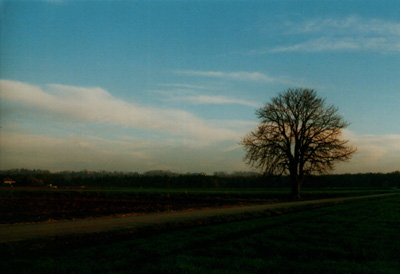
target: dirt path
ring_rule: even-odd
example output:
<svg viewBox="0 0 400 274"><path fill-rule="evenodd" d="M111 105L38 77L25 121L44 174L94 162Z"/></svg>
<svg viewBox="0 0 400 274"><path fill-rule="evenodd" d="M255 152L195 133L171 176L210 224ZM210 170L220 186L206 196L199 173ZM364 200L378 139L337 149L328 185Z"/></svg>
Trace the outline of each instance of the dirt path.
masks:
<svg viewBox="0 0 400 274"><path fill-rule="evenodd" d="M398 193L390 193L388 194L383 194L363 196L328 199L261 205L211 209L150 214L146 215L118 217L106 217L94 219L87 219L49 223L18 224L4 225L0 225L0 242L2 243L23 241L27 240L48 239L48 238L104 232L123 231L133 230L158 225L164 225L170 223L178 223L193 222L209 218L237 216L260 213L269 214L298 210L304 207L312 207L330 205L364 199L372 199L400 194Z"/></svg>

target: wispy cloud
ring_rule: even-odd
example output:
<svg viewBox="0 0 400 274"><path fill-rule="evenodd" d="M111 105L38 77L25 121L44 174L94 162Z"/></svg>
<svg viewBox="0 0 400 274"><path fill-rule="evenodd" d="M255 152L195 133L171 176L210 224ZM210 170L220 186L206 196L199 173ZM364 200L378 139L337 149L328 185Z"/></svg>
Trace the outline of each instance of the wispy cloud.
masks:
<svg viewBox="0 0 400 274"><path fill-rule="evenodd" d="M180 102L187 102L193 104L212 104L216 105L229 104L234 104L247 106L252 107L258 107L261 105L259 103L239 98L235 98L230 96L218 95L209 95L210 93L219 92L215 87L209 86L204 86L185 84L173 84L158 84L166 89L161 89L149 90L149 92L158 94L163 96L166 98L165 101ZM217 72L186 71L181 71L177 72L180 73L198 76L213 77L229 77L227 73ZM230 77L234 77L232 74ZM213 76L218 75L220 76Z"/></svg>
<svg viewBox="0 0 400 274"><path fill-rule="evenodd" d="M242 81L257 82L272 83L277 82L281 82L282 79L268 75L264 73L256 72L246 72L242 71L234 72L209 71L207 71L185 70L179 70L175 73L186 75L198 76L215 78L219 78L233 80Z"/></svg>
<svg viewBox="0 0 400 274"><path fill-rule="evenodd" d="M180 101L184 101L189 102L195 104L235 104L247 106L252 107L260 107L260 103L245 100L226 97L227 96L217 96L197 95L199 96L178 97L174 97L169 100Z"/></svg>
<svg viewBox="0 0 400 274"><path fill-rule="evenodd" d="M135 171L142 172L153 169L161 169L182 172L207 172L211 174L217 169L230 171L247 169L242 159L242 152L239 148L229 149L232 144L215 144L206 149L202 147L191 147L179 145L169 145L146 141L138 141L133 138L123 138L117 141L86 135L69 135L61 137L48 136L41 134L37 135L26 133L13 133L3 132L0 144L0 161L3 169L15 168L48 169L53 171L66 170L104 170Z"/></svg>
<svg viewBox="0 0 400 274"><path fill-rule="evenodd" d="M345 138L350 140L351 144L357 146L358 149L356 153L349 163L338 164L337 172L341 173L346 172L352 172L350 173L358 172L362 173L369 172L389 172L399 170L400 164L400 135L392 134L383 135L369 134L361 135L346 129L342 134Z"/></svg>
<svg viewBox="0 0 400 274"><path fill-rule="evenodd" d="M161 95L170 97L177 96L187 96L188 94L195 95L196 93L195 91L190 89L186 89L178 88L179 89L173 88L175 89L156 89L148 90L148 92Z"/></svg>
<svg viewBox="0 0 400 274"><path fill-rule="evenodd" d="M141 171L151 169L154 164L157 160L154 156L154 151L157 150L157 145L151 142L143 143L136 140L122 141L110 140L103 138L85 135L68 135L61 137L23 133L15 133L3 132L0 147L2 152L0 159L4 168L13 168L17 167L36 168L56 170L63 170L67 169L80 170L86 169L93 170L121 170L130 171L134 167Z"/></svg>
<svg viewBox="0 0 400 274"><path fill-rule="evenodd" d="M60 5L65 3L65 0L42 0L42 2L51 4Z"/></svg>
<svg viewBox="0 0 400 274"><path fill-rule="evenodd" d="M389 52L400 53L400 22L387 21L379 19L365 19L355 16L350 16L342 19L314 19L298 23L288 22L286 26L287 30L285 34L297 38L301 41L264 50L258 51L252 51L253 54L257 54L287 52L311 52L334 51L362 51Z"/></svg>
<svg viewBox="0 0 400 274"><path fill-rule="evenodd" d="M234 104L252 107L260 107L260 104L256 102L235 98L225 96L213 95L198 95L195 91L191 90L185 90L177 89L179 90L173 89L175 90L149 90L149 92L161 95L165 97L163 100L171 102L185 102L198 105L199 104L211 104L215 105L230 104Z"/></svg>
<svg viewBox="0 0 400 274"><path fill-rule="evenodd" d="M193 89L207 90L210 89L209 87L196 85L187 84L177 83L168 83L163 84L159 84L156 86L169 87L176 88Z"/></svg>
<svg viewBox="0 0 400 274"><path fill-rule="evenodd" d="M350 35L352 34L357 35L361 34L366 35L395 36L400 36L400 23L398 22L388 21L380 19L366 19L356 16L348 16L348 17L339 19L327 18L318 18L305 21L301 23L287 22L288 31L287 32L292 34L319 33L327 34L328 33L336 35L341 34L346 35Z"/></svg>
<svg viewBox="0 0 400 274"><path fill-rule="evenodd" d="M356 38L344 37L339 39L330 37L319 38L310 40L296 44L287 46L280 46L268 51L272 53L287 52L313 52L336 51L367 51L371 50L376 51L393 51L391 52L400 51L400 44L396 44L389 42L383 38Z"/></svg>
<svg viewBox="0 0 400 274"><path fill-rule="evenodd" d="M15 103L47 113L50 115L56 115L67 119L86 122L111 124L130 128L168 133L173 136L178 136L182 137L186 140L191 140L196 144L208 144L213 142L239 139L242 133L225 127L213 127L208 121L195 116L188 112L172 109L140 106L132 102L124 101L115 97L102 88L88 88L59 85L54 84L41 87L19 82L4 80L0 80L0 86L1 92L0 97L3 102Z"/></svg>

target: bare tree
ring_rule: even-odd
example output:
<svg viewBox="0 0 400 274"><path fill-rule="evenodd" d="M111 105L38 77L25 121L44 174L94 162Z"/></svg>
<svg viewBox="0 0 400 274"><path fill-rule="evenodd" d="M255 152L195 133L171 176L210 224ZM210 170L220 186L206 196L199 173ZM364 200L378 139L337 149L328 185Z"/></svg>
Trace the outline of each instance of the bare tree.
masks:
<svg viewBox="0 0 400 274"><path fill-rule="evenodd" d="M341 139L342 130L349 125L338 113L338 109L332 105L326 106L325 99L318 98L316 92L311 89L289 89L271 100L272 102L257 110L256 115L261 121L257 128L242 139L241 143L244 147L246 152L245 160L247 164L262 170L264 174L275 175L289 174L292 187L292 196L296 199L300 199L300 188L304 180L305 175L316 173L321 174L334 169L334 161L348 161L357 148L351 146L347 146L348 140Z"/></svg>

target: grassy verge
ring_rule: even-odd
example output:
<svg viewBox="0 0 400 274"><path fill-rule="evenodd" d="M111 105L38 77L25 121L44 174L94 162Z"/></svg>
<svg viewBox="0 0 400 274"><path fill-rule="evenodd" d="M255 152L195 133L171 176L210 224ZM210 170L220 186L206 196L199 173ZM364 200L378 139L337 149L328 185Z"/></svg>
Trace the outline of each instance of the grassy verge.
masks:
<svg viewBox="0 0 400 274"><path fill-rule="evenodd" d="M26 252L16 253L12 256L3 256L0 268L9 273L399 273L400 236L398 232L400 225L400 196L395 196L374 200L367 200L264 218L155 233L135 235L130 239L116 240L96 244L89 247L84 245L59 250L54 246L50 249L32 253Z"/></svg>

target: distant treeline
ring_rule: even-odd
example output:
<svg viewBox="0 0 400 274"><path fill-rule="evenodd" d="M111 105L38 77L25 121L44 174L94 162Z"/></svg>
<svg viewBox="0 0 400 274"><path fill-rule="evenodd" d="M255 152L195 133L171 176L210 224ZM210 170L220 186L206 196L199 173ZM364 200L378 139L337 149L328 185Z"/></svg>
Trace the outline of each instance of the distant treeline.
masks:
<svg viewBox="0 0 400 274"><path fill-rule="evenodd" d="M141 174L134 172L127 173L121 172L95 172L83 171L77 172L71 171L57 172L53 173L46 170L13 169L0 171L0 179L2 183L6 178L15 181L14 186L47 186L78 187L82 186L91 187L120 187L165 188L275 188L290 187L290 183L289 178L285 176L277 177L267 177L254 172L237 172L230 174L222 172L215 172L214 175L205 175L204 173L180 174L174 173L167 171L151 171ZM303 188L348 187L369 187L400 188L400 171L396 171L389 173L343 174L339 175L329 175L309 176L303 184Z"/></svg>

